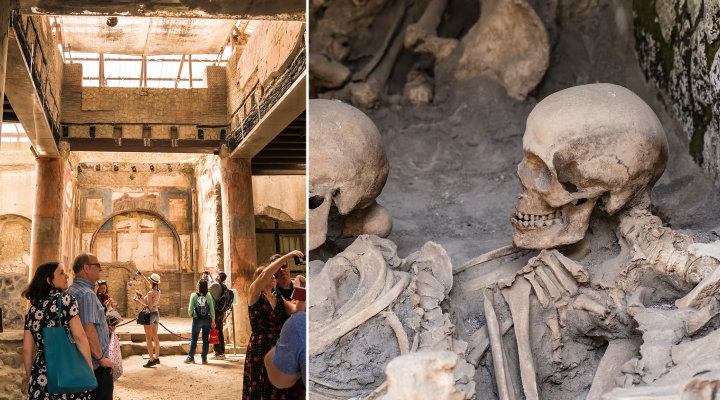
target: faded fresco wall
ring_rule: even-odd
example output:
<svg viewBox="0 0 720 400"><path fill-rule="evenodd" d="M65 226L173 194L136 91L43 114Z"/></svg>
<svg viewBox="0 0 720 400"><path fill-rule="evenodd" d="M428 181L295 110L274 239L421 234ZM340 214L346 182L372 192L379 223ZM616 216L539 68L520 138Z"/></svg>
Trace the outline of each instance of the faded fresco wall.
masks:
<svg viewBox="0 0 720 400"><path fill-rule="evenodd" d="M306 182L305 175L272 175L268 176L253 176L252 180L253 188L253 196L255 215L266 215L275 219L285 221L304 222L306 219Z"/></svg>
<svg viewBox="0 0 720 400"><path fill-rule="evenodd" d="M720 4L715 0L696 0L680 1L658 0L633 0L636 47L639 62L648 80L665 94L666 100L674 110L682 124L688 143L688 149L694 160L712 175L716 183L720 186L720 50Z"/></svg>
<svg viewBox="0 0 720 400"><path fill-rule="evenodd" d="M78 181L78 225L80 233L79 246L80 251L93 251L103 263L133 262L140 271L192 271L194 263L192 248L192 236L194 223L192 196L193 171L191 164L154 164L102 163L94 164L82 163Z"/></svg>

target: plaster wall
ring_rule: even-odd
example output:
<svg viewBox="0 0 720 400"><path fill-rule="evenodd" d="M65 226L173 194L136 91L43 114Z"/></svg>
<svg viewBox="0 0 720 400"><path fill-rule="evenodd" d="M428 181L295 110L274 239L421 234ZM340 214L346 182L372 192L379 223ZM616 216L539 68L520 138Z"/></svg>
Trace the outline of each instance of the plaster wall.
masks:
<svg viewBox="0 0 720 400"><path fill-rule="evenodd" d="M15 214L30 219L32 218L32 211L34 194L35 178L35 162L32 154L28 151L4 151L0 153L0 215L9 214ZM5 143L1 144L4 148Z"/></svg>
<svg viewBox="0 0 720 400"><path fill-rule="evenodd" d="M233 53L226 66L227 80L227 112L231 119L231 129L237 127L246 114L253 111L251 106L255 105L272 85L275 79L282 75L302 47L302 43L305 39L305 23L297 22L263 21L258 25L242 51Z"/></svg>
<svg viewBox="0 0 720 400"><path fill-rule="evenodd" d="M252 177L254 209L256 215L265 215L283 221L301 222L306 220L306 179L305 175L264 175Z"/></svg>

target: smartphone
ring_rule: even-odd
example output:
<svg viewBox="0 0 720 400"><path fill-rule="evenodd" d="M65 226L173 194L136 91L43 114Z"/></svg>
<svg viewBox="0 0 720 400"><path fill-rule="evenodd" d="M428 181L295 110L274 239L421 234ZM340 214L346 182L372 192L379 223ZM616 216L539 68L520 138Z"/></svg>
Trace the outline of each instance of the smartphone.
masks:
<svg viewBox="0 0 720 400"><path fill-rule="evenodd" d="M295 287L293 291L291 296L291 300L306 301L306 289L304 288L299 287Z"/></svg>

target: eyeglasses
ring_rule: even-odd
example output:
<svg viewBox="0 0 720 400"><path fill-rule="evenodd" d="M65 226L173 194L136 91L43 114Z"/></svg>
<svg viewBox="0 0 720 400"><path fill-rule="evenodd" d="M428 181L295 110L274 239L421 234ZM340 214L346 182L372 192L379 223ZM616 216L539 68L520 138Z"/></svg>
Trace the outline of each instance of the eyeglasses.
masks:
<svg viewBox="0 0 720 400"><path fill-rule="evenodd" d="M86 263L85 265L89 266L93 266L93 265L98 267L99 269L101 266L101 264L99 263Z"/></svg>

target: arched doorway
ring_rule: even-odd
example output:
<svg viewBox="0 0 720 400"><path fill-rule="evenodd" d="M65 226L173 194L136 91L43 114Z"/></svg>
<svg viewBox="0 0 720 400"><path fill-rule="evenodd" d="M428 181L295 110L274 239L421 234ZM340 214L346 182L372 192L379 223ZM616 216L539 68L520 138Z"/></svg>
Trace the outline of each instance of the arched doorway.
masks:
<svg viewBox="0 0 720 400"><path fill-rule="evenodd" d="M96 228L89 245L90 251L97 255L102 263L133 261L137 269L141 271L178 271L181 267L181 253L190 249L183 249L180 238L174 226L161 215L153 211L137 209L113 213L109 216Z"/></svg>

